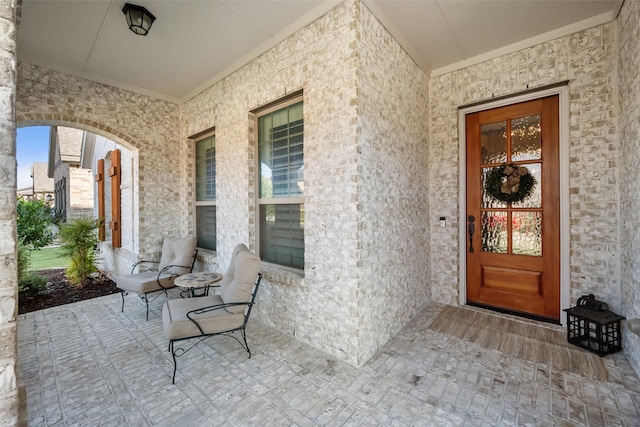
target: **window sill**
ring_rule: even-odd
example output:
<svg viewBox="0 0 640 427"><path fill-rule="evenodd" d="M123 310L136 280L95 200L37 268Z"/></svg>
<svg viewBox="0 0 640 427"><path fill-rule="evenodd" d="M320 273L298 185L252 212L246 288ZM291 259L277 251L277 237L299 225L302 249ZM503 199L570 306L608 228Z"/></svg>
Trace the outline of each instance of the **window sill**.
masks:
<svg viewBox="0 0 640 427"><path fill-rule="evenodd" d="M293 271L281 268L272 264L267 264L263 263L261 269L262 274L264 279L271 283L292 286L305 286L305 281L304 272Z"/></svg>

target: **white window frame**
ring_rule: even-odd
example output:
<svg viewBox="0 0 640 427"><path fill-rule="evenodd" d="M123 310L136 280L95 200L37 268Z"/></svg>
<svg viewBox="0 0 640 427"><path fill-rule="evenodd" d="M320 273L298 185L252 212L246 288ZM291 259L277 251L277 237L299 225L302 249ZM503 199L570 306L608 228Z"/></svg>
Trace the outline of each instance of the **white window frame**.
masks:
<svg viewBox="0 0 640 427"><path fill-rule="evenodd" d="M260 198L260 189L261 177L259 145L259 118L263 116L282 109L299 102L303 102L303 110L304 106L303 92L301 91L292 94L284 99L279 100L253 111L255 123L254 127L255 131L255 145L256 153L255 157L256 185L255 192L256 202L255 207L256 223L256 253L260 256L261 247L260 210L263 205L305 205L304 196L285 198ZM304 268L299 268L278 264L262 260L263 264L275 267L275 268L296 273L304 273ZM303 251L306 253L306 246Z"/></svg>
<svg viewBox="0 0 640 427"><path fill-rule="evenodd" d="M193 141L194 175L193 180L194 192L193 190L194 204L195 231L197 239L198 234L197 208L203 206L212 206L216 207L216 228L215 232L216 244L216 250L198 247L199 250L203 251L216 252L217 250L217 188L216 191L216 200L197 201L197 169L196 165L198 160L197 155L197 147L198 143L212 136L215 138L215 130L213 128L189 137ZM217 164L216 166L216 176L217 174ZM217 182L217 175L216 177L216 184ZM217 155L216 157L216 163L217 161Z"/></svg>

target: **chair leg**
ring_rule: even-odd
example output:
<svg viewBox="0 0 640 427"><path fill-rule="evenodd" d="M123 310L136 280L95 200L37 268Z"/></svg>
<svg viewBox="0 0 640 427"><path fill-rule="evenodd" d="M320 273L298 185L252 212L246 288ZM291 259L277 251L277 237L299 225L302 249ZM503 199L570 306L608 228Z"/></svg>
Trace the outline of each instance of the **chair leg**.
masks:
<svg viewBox="0 0 640 427"><path fill-rule="evenodd" d="M251 358L251 352L250 350L247 342L245 329L242 329L241 332L242 335L244 340L245 345L245 349L248 353L249 354L248 358Z"/></svg>
<svg viewBox="0 0 640 427"><path fill-rule="evenodd" d="M122 303L121 312L124 312L125 292L123 291L121 291Z"/></svg>
<svg viewBox="0 0 640 427"><path fill-rule="evenodd" d="M146 305L146 321L148 321L149 311L149 304L148 295L149 294L145 293L144 298Z"/></svg>
<svg viewBox="0 0 640 427"><path fill-rule="evenodd" d="M174 342L172 341L170 341L170 350L172 354L174 365L173 373L172 378L172 384L175 384L175 378L177 367L177 362L176 355L174 349Z"/></svg>

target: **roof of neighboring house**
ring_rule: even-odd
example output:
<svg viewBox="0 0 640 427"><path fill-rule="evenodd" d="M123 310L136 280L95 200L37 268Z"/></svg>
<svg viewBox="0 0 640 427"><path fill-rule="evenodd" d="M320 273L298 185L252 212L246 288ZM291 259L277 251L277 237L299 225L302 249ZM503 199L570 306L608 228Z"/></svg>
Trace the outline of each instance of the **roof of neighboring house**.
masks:
<svg viewBox="0 0 640 427"><path fill-rule="evenodd" d="M34 192L33 191L33 187L26 187L18 189L17 189L16 193L20 196L33 196Z"/></svg>
<svg viewBox="0 0 640 427"><path fill-rule="evenodd" d="M64 127L57 127L58 135L58 139L61 161L66 163L75 164L80 164L80 156L82 149L83 131L79 129Z"/></svg>

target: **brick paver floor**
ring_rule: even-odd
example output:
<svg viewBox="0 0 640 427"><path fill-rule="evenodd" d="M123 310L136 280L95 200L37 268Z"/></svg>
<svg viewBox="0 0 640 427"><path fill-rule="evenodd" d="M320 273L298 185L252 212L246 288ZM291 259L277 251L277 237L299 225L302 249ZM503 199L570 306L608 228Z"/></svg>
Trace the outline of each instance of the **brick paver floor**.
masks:
<svg viewBox="0 0 640 427"><path fill-rule="evenodd" d="M560 371L549 371L547 367L489 350L427 329L441 307L426 309L361 368L353 367L252 319L248 328L248 338L254 356L250 359L233 339L215 336L180 357L175 385L171 385L172 359L163 336L160 314L161 300L153 305L149 321L145 321L143 303L129 295L124 313L120 313L120 295L113 295L19 316L19 385L26 393L29 426L240 426L248 425L283 426L373 426L415 426L438 425L463 426L640 426L640 382L621 353L605 357L610 381L603 382Z"/></svg>

